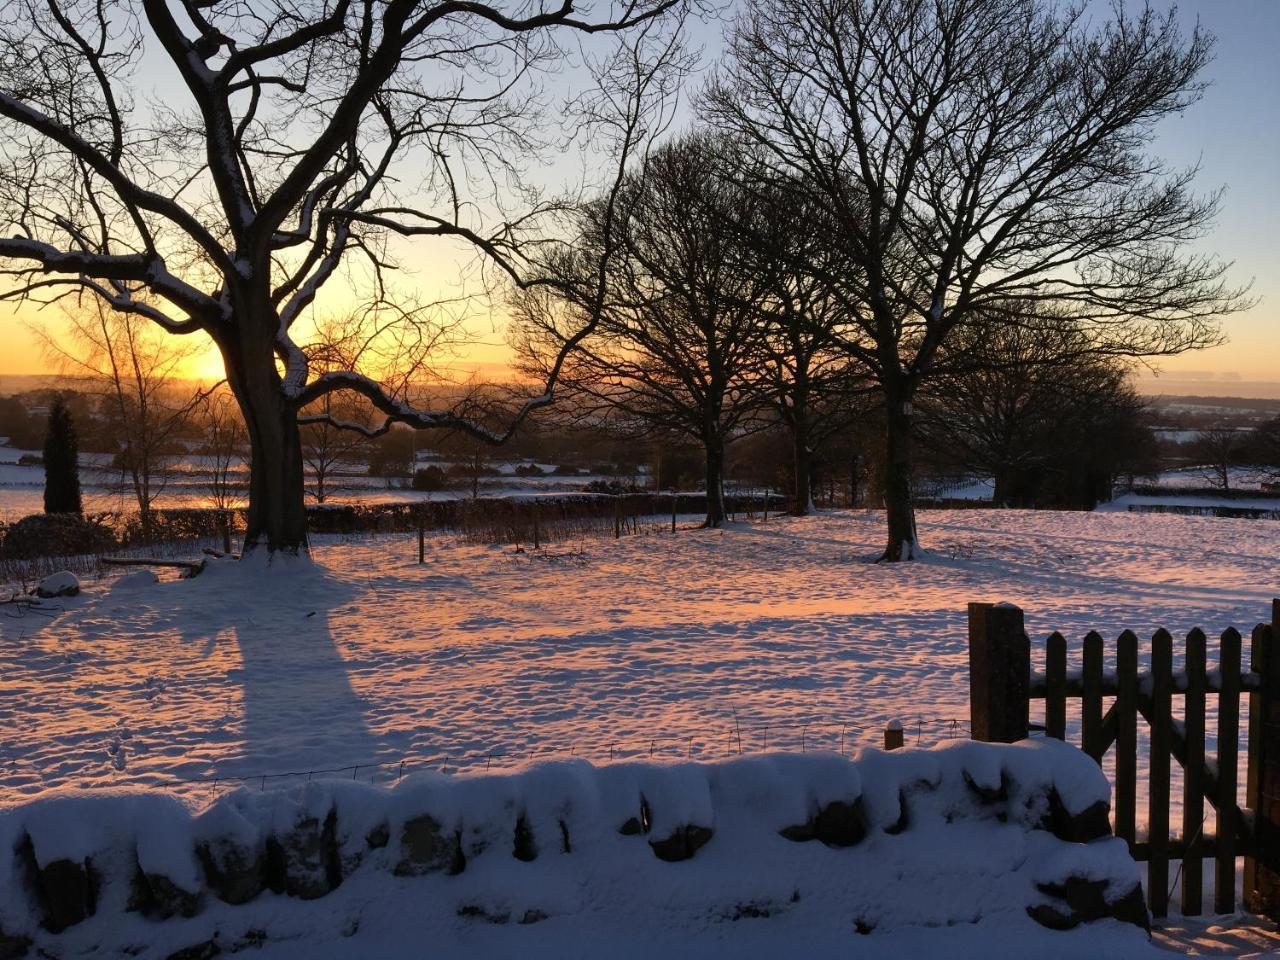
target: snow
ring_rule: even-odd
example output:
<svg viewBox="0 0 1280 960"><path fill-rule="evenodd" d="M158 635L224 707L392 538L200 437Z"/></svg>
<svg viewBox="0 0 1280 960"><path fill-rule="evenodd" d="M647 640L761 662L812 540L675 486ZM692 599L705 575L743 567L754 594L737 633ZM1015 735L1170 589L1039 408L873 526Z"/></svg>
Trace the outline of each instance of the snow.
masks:
<svg viewBox="0 0 1280 960"><path fill-rule="evenodd" d="M50 598L76 595L80 590L80 581L73 573L64 570L52 574L42 579L35 589L38 597Z"/></svg>
<svg viewBox="0 0 1280 960"><path fill-rule="evenodd" d="M112 593L116 593L144 589L159 582L159 578L152 570L143 569L121 575L111 583L109 588Z"/></svg>
<svg viewBox="0 0 1280 960"><path fill-rule="evenodd" d="M1106 883L1108 891L1120 895L1131 889L1143 879L1137 864L1128 857L1126 841L1112 837L1088 844L1064 844L1038 864L1034 876L1036 884L1058 882L1061 878L1069 876Z"/></svg>
<svg viewBox="0 0 1280 960"><path fill-rule="evenodd" d="M1089 781L1094 794L1106 787L1098 768L1067 745L1045 742L1011 746L968 743L888 754L868 749L852 761L830 753L749 756L714 764L627 763L596 767L577 761L535 765L515 775L412 775L389 791L347 782L314 782L282 791L237 790L192 819L177 803L145 791L105 793L95 802L81 794L44 798L0 813L0 836L29 835L41 866L58 857L92 864L102 885L97 913L53 938L37 931L32 909L11 895L20 881L4 875L0 921L62 958L125 955L157 959L215 937L224 954L254 943L259 958L416 957L812 957L991 956L992 943L1036 957L1159 957L1139 928L1107 920L1064 933L1045 930L1027 916L1026 907L1045 899L1036 886L1077 876L1106 881L1118 898L1139 878L1123 842L1067 843L1041 828L1042 799L1067 777ZM284 845L301 819L328 820L331 812L342 855L341 883L314 902L262 893L247 904L231 907L206 894L195 917L154 922L124 911L135 845L140 866L194 891L202 887L191 852L197 842L255 850L271 836ZM829 801L854 802L869 789L894 799L893 810L867 808L866 835L850 847L786 839L779 830L804 823ZM462 842L464 869L395 876L404 823L426 816ZM671 864L656 857L649 845L692 823L713 831L692 858ZM979 802L968 781L985 777L978 767L1005 774L1011 795L1002 805ZM513 856L513 825L523 817L532 837L532 858ZM644 836L619 830L643 804L653 815ZM373 848L367 840L376 824L386 825L387 845ZM909 805L910 819L901 823L899 797Z"/></svg>
<svg viewBox="0 0 1280 960"><path fill-rule="evenodd" d="M455 480L447 491L413 491L408 478L370 477L362 464L347 464L327 477L327 505L412 502L471 498L471 483L466 480ZM518 477L515 470L519 464L531 461L496 461L488 463L499 475L481 478L478 489L482 497L528 497L581 493L590 481L617 479L599 474L585 473L566 476L554 474L555 464L537 464L545 471L543 476ZM27 452L39 456L40 452L0 447L0 522L9 522L43 510L44 467L18 464L17 459ZM166 465L164 490L155 504L160 509L210 507L210 474L215 462L209 457L190 455L175 459ZM136 511L136 504L129 489L121 493L121 472L110 468L110 455L81 453L80 460L84 505L87 512ZM247 471L242 467L231 470L247 487ZM450 461L432 460L437 466L448 467ZM309 471L307 481L309 491L315 485ZM758 493L754 488L743 492Z"/></svg>
<svg viewBox="0 0 1280 960"><path fill-rule="evenodd" d="M1008 600L1023 607L1034 645L1033 666L1042 670L1043 640L1052 629L1076 639L1094 627L1110 638L1127 626L1146 638L1160 625L1178 635L1197 625L1214 637L1228 624L1246 631L1269 614L1280 525L1255 521L1123 514L928 511L919 517L928 559L902 567L869 563L883 546L880 514L846 512L702 530L553 544L545 556L433 537L420 567L415 537L317 537L314 563L267 571L228 560L212 562L201 578L113 591L111 580L87 582L79 599L51 603L42 615L0 612L0 803L54 788L159 784L204 799L235 786L234 777L277 788L323 770L384 784L417 770L507 770L536 758L704 760L774 749L844 751L881 742L887 722L900 721L909 745L968 734L967 602Z"/></svg>
<svg viewBox="0 0 1280 960"><path fill-rule="evenodd" d="M66 791L35 800L1 817L11 821L0 827L0 837L11 838L27 834L31 839L37 864L41 867L62 859L79 862L127 842L135 846L138 864L146 871L160 873L191 890L199 886L198 868L192 851L189 810L177 799L158 792L98 791Z"/></svg>

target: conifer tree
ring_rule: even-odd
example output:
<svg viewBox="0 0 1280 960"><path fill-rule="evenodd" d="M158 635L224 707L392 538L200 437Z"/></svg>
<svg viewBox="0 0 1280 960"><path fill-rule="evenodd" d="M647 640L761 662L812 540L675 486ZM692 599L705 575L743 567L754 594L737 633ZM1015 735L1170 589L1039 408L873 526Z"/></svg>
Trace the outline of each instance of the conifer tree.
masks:
<svg viewBox="0 0 1280 960"><path fill-rule="evenodd" d="M76 432L71 414L63 398L59 395L54 401L50 411L44 447L45 484L44 501L45 513L78 513L82 512L81 491L78 470L78 449Z"/></svg>

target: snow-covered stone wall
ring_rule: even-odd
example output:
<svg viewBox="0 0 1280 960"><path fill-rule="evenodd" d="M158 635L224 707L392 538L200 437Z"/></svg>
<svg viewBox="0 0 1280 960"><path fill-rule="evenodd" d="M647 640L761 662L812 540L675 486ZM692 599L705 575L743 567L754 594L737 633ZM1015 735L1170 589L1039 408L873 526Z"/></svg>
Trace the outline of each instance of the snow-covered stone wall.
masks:
<svg viewBox="0 0 1280 960"><path fill-rule="evenodd" d="M313 782L289 791L234 791L200 812L155 791L62 793L0 811L0 959L43 948L68 957L102 950L162 957L195 943L214 952L290 934L290 914L323 897L331 911L302 913L312 925L342 916L358 927L361 904L401 900L419 924L534 925L550 919L644 917L646 923L683 925L775 916L802 909L857 936L906 927L1001 922L1065 929L1096 920L1146 925L1138 872L1123 842L1109 837L1107 782L1095 764L1072 747L1052 740L1007 746L958 741L932 750L864 751L851 761L833 754L769 754L706 765L544 763L512 775L474 777L412 776L389 791L353 782Z"/></svg>

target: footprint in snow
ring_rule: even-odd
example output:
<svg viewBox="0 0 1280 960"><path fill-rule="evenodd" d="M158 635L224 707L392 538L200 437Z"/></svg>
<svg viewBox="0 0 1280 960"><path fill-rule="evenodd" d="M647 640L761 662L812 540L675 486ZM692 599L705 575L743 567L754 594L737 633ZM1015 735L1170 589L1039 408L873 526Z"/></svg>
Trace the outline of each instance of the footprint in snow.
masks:
<svg viewBox="0 0 1280 960"><path fill-rule="evenodd" d="M126 766L126 749L120 737L117 736L113 738L108 747L107 752L111 759L112 766L118 771L123 771Z"/></svg>

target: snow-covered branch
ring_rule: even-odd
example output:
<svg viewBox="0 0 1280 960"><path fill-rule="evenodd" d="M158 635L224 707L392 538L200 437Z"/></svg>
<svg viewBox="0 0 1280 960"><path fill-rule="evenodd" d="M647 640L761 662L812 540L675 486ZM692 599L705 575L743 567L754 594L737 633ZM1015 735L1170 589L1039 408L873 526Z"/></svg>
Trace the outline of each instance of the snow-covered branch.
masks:
<svg viewBox="0 0 1280 960"><path fill-rule="evenodd" d="M144 283L152 290L181 307L191 315L190 323L173 321L158 314L150 318L177 332L205 325L223 317L223 305L175 276L168 270L162 257L157 254L108 255L77 251L62 251L46 243L25 238L0 239L0 257L35 260L39 265L30 272L65 274L69 276L49 280L24 283L5 296L22 295L31 290L60 283L91 287L106 299L124 308L127 297L109 294L104 289L88 283L87 278ZM131 307L130 312L145 312Z"/></svg>

